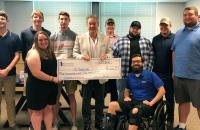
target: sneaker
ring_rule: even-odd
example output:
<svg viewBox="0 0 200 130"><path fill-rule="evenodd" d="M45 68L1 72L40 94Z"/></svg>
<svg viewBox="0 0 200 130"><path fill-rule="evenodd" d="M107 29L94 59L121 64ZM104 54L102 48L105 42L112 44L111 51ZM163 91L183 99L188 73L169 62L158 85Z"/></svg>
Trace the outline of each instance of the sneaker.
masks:
<svg viewBox="0 0 200 130"><path fill-rule="evenodd" d="M77 126L75 125L74 124L71 128L71 130L78 130Z"/></svg>
<svg viewBox="0 0 200 130"><path fill-rule="evenodd" d="M178 124L173 130L186 130L186 127L185 129L181 128L180 129Z"/></svg>
<svg viewBox="0 0 200 130"><path fill-rule="evenodd" d="M53 130L59 130L60 124L58 123L54 123L52 129Z"/></svg>

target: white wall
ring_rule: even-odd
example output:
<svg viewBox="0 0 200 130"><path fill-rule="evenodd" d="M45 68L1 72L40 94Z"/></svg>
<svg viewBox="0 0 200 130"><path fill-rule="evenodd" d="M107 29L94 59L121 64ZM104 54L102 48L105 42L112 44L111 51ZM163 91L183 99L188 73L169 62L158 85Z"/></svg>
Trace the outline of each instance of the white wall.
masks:
<svg viewBox="0 0 200 130"><path fill-rule="evenodd" d="M4 10L4 0L1 0L0 3L0 10Z"/></svg>
<svg viewBox="0 0 200 130"><path fill-rule="evenodd" d="M174 32L175 33L179 28L183 26L182 16L183 10L185 6L185 3L158 3L157 16L157 24L156 31L157 33L161 32L159 30L159 22L162 17L169 17L171 19L172 23L172 32Z"/></svg>
<svg viewBox="0 0 200 130"><path fill-rule="evenodd" d="M30 2L22 1L24 2L9 1L5 1L4 6L5 4L5 9L8 14L9 23L8 24L8 29L18 34L20 34L20 32L26 28L27 28L32 24L31 21L32 6L32 2L28 1Z"/></svg>
<svg viewBox="0 0 200 130"><path fill-rule="evenodd" d="M191 0L187 2L186 5L187 6L193 6L197 7L199 14L200 16L200 0Z"/></svg>

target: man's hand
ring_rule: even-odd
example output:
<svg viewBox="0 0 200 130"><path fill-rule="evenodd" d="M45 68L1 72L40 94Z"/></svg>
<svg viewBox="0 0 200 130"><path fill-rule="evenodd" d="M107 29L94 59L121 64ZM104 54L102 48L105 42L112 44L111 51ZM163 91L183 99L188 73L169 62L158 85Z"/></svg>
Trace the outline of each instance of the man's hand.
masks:
<svg viewBox="0 0 200 130"><path fill-rule="evenodd" d="M101 54L100 59L103 60L107 59L108 58L107 54Z"/></svg>
<svg viewBox="0 0 200 130"><path fill-rule="evenodd" d="M126 97L125 96L124 101L131 101L131 98L130 97Z"/></svg>
<svg viewBox="0 0 200 130"><path fill-rule="evenodd" d="M86 61L90 61L90 57L86 54L82 56L82 59Z"/></svg>
<svg viewBox="0 0 200 130"><path fill-rule="evenodd" d="M153 105L153 103L148 101L149 100L145 100L144 99L143 104L147 104L145 105L152 107Z"/></svg>
<svg viewBox="0 0 200 130"><path fill-rule="evenodd" d="M7 70L9 69L4 69L0 70L0 77L6 77L7 76L9 71Z"/></svg>

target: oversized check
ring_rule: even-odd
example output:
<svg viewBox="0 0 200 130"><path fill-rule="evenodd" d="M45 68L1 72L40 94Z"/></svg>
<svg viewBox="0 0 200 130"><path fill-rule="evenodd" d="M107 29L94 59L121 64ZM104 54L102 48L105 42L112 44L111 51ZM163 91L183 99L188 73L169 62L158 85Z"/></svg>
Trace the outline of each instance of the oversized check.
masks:
<svg viewBox="0 0 200 130"><path fill-rule="evenodd" d="M60 59L57 61L58 71L58 76L60 80L83 80L100 79L117 79L121 78L121 59L119 58L111 58L104 60L102 60L95 58L88 61L86 61L78 59Z"/></svg>

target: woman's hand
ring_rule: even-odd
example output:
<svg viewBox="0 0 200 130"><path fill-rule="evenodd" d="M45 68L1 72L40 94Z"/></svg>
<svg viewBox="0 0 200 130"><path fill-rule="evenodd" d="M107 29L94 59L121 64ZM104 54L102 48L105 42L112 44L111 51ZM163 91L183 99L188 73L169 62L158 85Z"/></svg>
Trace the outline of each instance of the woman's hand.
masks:
<svg viewBox="0 0 200 130"><path fill-rule="evenodd" d="M60 81L58 77L53 77L52 79L52 83L53 82L57 84L61 82Z"/></svg>

